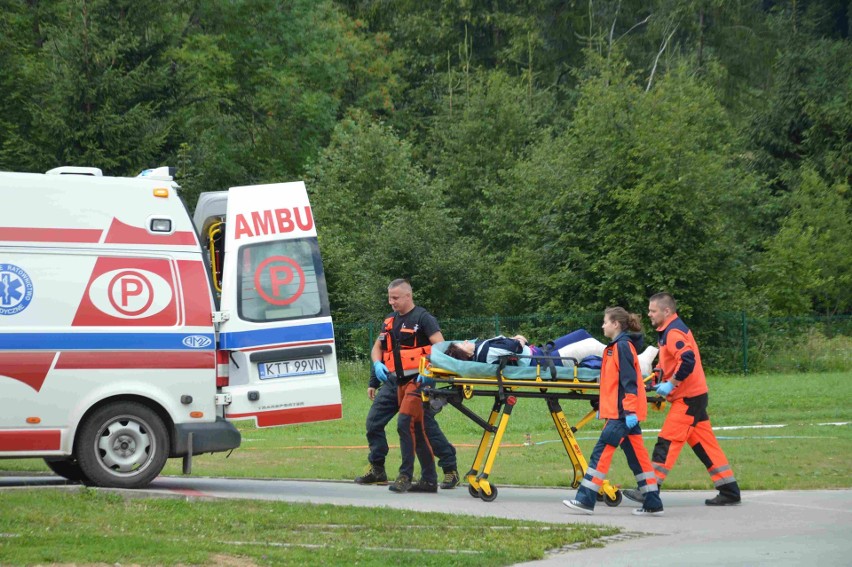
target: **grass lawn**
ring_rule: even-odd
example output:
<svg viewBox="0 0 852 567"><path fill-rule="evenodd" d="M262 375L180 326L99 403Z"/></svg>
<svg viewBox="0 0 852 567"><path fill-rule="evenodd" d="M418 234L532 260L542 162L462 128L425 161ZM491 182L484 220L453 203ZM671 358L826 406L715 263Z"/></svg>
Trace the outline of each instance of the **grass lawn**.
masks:
<svg viewBox="0 0 852 567"><path fill-rule="evenodd" d="M543 557L545 551L567 545L595 545L596 538L617 533L618 529L602 526L534 523L511 520L326 505L303 505L263 501L227 501L205 502L180 499L137 499L80 487L64 492L53 490L13 490L0 492L0 565L223 565L244 567L255 565L393 565L442 566L508 565Z"/></svg>

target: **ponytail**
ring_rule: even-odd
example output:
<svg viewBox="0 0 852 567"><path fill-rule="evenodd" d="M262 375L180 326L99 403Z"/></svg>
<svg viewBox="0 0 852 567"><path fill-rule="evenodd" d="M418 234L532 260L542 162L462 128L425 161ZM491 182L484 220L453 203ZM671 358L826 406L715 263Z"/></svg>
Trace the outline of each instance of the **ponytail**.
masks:
<svg viewBox="0 0 852 567"><path fill-rule="evenodd" d="M642 328L641 319L638 314L627 312L623 307L610 307L605 310L604 316L609 316L610 320L617 322L623 331L641 332Z"/></svg>

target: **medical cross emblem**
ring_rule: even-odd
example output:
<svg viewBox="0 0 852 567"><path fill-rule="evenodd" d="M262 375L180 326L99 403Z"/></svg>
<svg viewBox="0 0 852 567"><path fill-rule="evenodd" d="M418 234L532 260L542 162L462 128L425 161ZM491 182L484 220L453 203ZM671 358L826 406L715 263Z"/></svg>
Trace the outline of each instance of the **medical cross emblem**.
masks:
<svg viewBox="0 0 852 567"><path fill-rule="evenodd" d="M14 315L22 311L28 306L32 299L33 295L33 286L30 278L26 272L17 266L10 264L6 264L0 263L0 315Z"/></svg>

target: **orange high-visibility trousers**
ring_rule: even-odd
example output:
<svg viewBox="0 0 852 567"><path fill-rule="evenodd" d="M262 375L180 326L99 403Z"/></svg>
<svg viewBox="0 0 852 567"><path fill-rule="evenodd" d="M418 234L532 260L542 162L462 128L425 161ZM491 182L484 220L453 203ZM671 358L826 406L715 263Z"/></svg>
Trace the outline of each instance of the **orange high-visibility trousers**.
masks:
<svg viewBox="0 0 852 567"><path fill-rule="evenodd" d="M402 455L402 461L399 473L413 479L415 455L421 466L421 480L431 483L437 483L437 475L432 447L425 433L424 414L424 409L419 386L413 381L398 387L399 412L398 416L397 427L400 438L400 447Z"/></svg>
<svg viewBox="0 0 852 567"><path fill-rule="evenodd" d="M716 488L722 493L732 496L740 497L740 492L736 479L724 453L716 438L706 411L707 403L707 394L691 398L678 399L671 402L671 408L664 422L652 455L653 466L659 485L664 481L676 462L684 443L688 443L692 450L705 466Z"/></svg>

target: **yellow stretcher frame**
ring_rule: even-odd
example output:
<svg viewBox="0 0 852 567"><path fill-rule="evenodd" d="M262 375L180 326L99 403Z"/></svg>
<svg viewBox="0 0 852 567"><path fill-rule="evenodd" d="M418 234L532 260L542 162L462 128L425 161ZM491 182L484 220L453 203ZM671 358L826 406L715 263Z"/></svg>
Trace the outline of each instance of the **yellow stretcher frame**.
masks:
<svg viewBox="0 0 852 567"><path fill-rule="evenodd" d="M596 410L592 409L574 426L570 425L559 403L559 399L573 399L594 400L599 397L599 384L595 382L586 382L578 380L576 365L573 379L562 379L542 378L542 368L538 366L535 379L508 379L502 376L502 366L495 365L495 378L464 377L454 372L432 366L427 357L422 357L419 370L420 374L446 386L439 388L425 388L422 393L425 402L431 399L443 399L483 428L484 432L477 449L471 469L465 475L470 495L486 502L492 502L497 498L498 490L489 477L515 404L518 398L541 398L546 400L549 412L573 468L572 488L578 488L588 466L574 434L596 416ZM486 421L462 404L476 395L490 395L494 397L494 404ZM598 500L610 506L618 506L622 500L622 494L618 487L605 480L598 494ZM656 409L662 409L664 400L649 400ZM655 378L653 374L644 379L646 383Z"/></svg>

